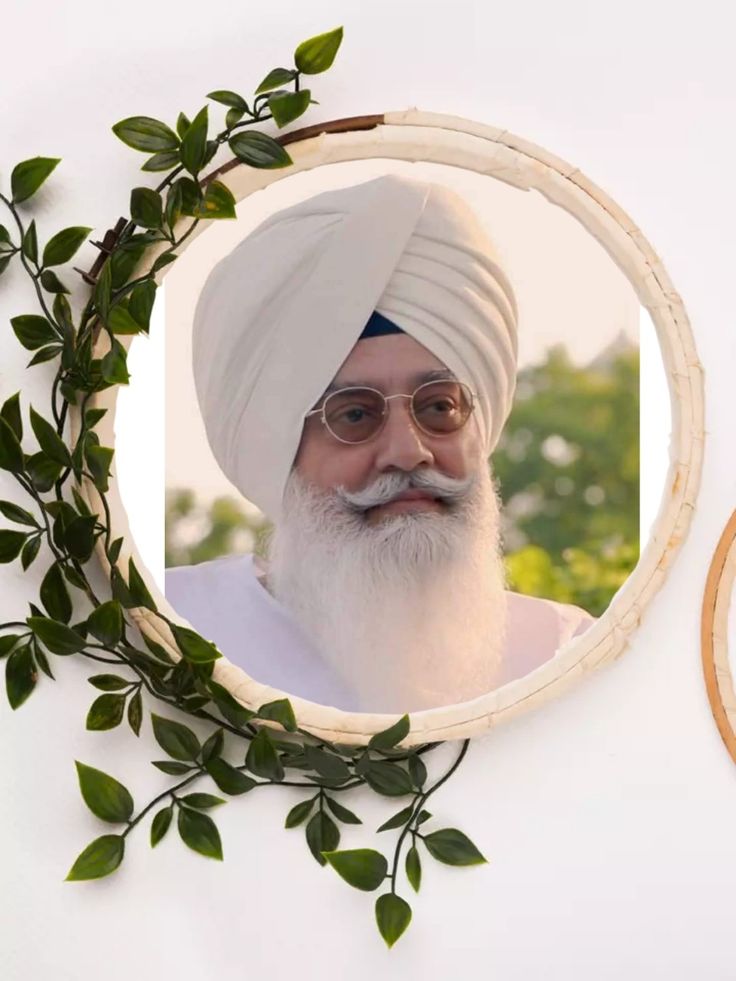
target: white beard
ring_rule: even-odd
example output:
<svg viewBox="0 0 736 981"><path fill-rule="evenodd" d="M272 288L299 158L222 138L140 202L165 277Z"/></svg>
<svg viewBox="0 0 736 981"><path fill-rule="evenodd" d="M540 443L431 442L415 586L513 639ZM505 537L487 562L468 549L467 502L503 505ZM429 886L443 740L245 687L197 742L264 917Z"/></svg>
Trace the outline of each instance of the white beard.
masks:
<svg viewBox="0 0 736 981"><path fill-rule="evenodd" d="M322 656L345 683L357 693L361 711L392 713L412 712L470 700L492 690L499 682L505 635L505 579L499 532L499 500L488 466L466 480L456 480L436 470L390 471L361 492L325 492L304 481L294 469L286 485L281 521L275 525L269 544L268 588L313 641ZM420 487L444 499L443 511L416 511L390 514L374 525L365 518L365 506L390 500L410 487Z"/></svg>

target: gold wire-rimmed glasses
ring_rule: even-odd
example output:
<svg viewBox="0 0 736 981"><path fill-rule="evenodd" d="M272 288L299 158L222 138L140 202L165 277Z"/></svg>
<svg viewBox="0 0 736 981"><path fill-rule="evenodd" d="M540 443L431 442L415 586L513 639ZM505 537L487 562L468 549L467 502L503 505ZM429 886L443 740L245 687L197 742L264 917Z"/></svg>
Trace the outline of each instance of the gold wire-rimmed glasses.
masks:
<svg viewBox="0 0 736 981"><path fill-rule="evenodd" d="M353 386L340 389L327 396L321 406L305 414L305 418L319 413L322 423L336 440L342 443L353 444L363 443L377 436L384 427L388 414L388 401L395 398L408 398L412 420L421 431L432 437L442 437L452 435L465 425L475 407L473 391L465 383L452 379L424 382L410 394L400 393L388 396L376 389L364 386Z"/></svg>

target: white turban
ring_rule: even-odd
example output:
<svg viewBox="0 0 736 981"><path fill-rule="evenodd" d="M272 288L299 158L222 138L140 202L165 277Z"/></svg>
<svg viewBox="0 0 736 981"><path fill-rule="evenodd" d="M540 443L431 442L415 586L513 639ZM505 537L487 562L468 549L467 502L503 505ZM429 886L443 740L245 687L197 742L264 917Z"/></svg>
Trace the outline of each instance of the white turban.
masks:
<svg viewBox="0 0 736 981"><path fill-rule="evenodd" d="M212 269L197 303L193 327L194 382L209 442L221 470L242 494L275 521L280 514L283 492L300 442L305 414L317 403L353 347L375 309L423 345L480 396L475 414L489 456L509 414L515 386L517 347L517 307L512 288L498 261L496 252L466 201L444 186L388 174L354 186L325 192L271 215Z"/></svg>

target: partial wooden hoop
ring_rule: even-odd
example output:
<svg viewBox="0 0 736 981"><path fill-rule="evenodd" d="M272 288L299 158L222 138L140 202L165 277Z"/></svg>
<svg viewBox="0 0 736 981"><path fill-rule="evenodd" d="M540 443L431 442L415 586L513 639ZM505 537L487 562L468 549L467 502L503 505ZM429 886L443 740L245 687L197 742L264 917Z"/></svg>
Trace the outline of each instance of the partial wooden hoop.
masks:
<svg viewBox="0 0 736 981"><path fill-rule="evenodd" d="M663 580L688 530L700 479L703 439L703 377L685 308L656 252L627 214L579 170L545 150L506 131L461 118L412 109L375 116L339 120L291 133L281 140L289 143L294 167L277 170L256 170L236 162L219 169L217 177L229 186L237 201L296 172L333 163L372 158L386 158L446 164L493 177L523 190L535 189L577 219L601 244L629 280L655 324L668 379L673 419L667 483L653 531L636 567L601 618L581 636L561 647L553 658L529 674L473 701L415 713L406 745L474 736L562 692L576 679L619 655ZM311 702L261 684L224 658L216 662L214 677L250 709L278 697L290 696L300 725L324 738L344 743L365 744L372 734L386 727L396 716L349 712ZM146 574L130 532L115 480L107 496L115 536L126 536L119 563L125 569L129 555ZM130 611L141 630L176 654L169 627L153 613L141 609ZM98 426L101 441L112 446L116 387L98 394L93 404L110 410ZM188 625L167 602L148 575L149 587L159 607L170 619ZM102 504L93 485L85 481L81 490L91 507L99 511ZM209 224L203 221L188 241L192 241ZM104 568L110 571L102 547L98 552ZM79 417L71 417L75 433L79 432ZM156 255L147 256L148 269Z"/></svg>
<svg viewBox="0 0 736 981"><path fill-rule="evenodd" d="M714 718L727 749L736 763L736 694L728 653L728 621L736 574L736 511L734 511L726 525L717 545L709 570L704 594L701 618L701 654L707 693Z"/></svg>

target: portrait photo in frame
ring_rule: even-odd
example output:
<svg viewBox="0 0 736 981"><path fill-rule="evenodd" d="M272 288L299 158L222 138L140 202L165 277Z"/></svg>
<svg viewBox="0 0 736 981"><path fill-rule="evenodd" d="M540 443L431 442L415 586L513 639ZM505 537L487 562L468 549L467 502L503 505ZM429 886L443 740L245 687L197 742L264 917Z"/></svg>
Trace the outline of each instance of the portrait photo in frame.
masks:
<svg viewBox="0 0 736 981"><path fill-rule="evenodd" d="M289 133L294 164L288 174L314 171L325 163L338 165L367 160L386 170L386 161L393 161L394 169L421 161L438 174L449 171L465 174L468 181L502 184L507 191L537 190L548 206L556 205L598 241L593 243L621 272L657 334L672 399L672 437L670 443L670 468L656 521L649 537L631 574L613 590L613 601L579 635L529 671L472 700L413 713L411 740L469 735L557 692L575 677L621 653L628 634L640 620L646 602L660 584L686 526L691 502L696 490L702 432L702 398L699 369L683 308L659 261L632 222L573 167L509 134L453 117L410 111L371 118L369 129L361 119L352 130L350 120L338 122L333 132L327 123L316 132ZM386 724L380 713L358 712L300 696L298 691L276 687L233 663L227 655L215 666L220 680L246 706L285 693L292 700L301 724L319 733L360 742ZM249 195L282 179L284 174L223 168L218 177L229 184L237 200L245 202ZM144 615L143 628L153 630L159 642L166 642L165 632ZM170 616L181 619L182 611L170 605ZM556 449L564 454L567 445L563 436ZM342 177L345 185L358 184L354 177ZM167 332L172 327L167 311Z"/></svg>

